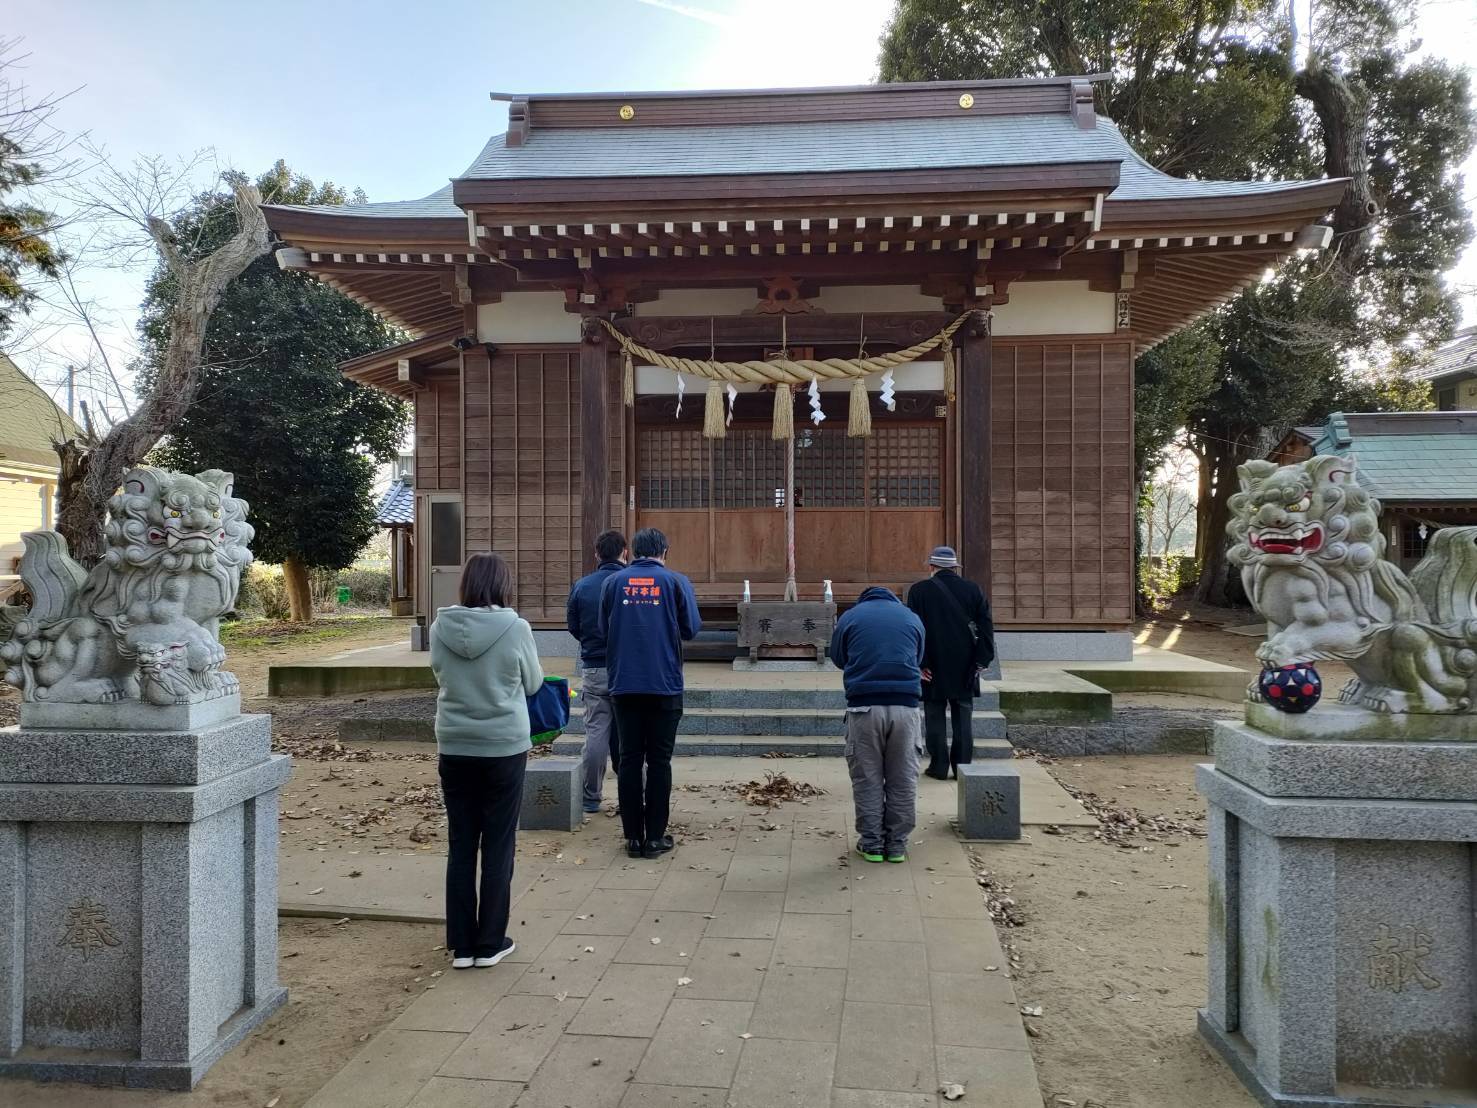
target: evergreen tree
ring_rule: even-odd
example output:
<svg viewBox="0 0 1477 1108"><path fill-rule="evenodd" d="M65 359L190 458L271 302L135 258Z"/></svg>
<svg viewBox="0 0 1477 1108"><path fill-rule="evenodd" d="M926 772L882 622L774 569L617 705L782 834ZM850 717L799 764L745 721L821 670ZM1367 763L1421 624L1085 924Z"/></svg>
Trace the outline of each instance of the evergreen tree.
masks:
<svg viewBox="0 0 1477 1108"><path fill-rule="evenodd" d="M1272 282L1251 288L1226 308L1138 359L1136 456L1142 481L1182 427L1202 464L1198 530L1202 599L1225 599L1224 528L1237 465L1271 446L1287 428L1338 407L1426 406L1424 390L1408 387L1391 372L1417 351L1450 337L1457 318L1456 300L1442 278L1472 235L1456 166L1471 152L1476 124L1467 75L1436 59L1416 59L1410 32L1416 0L1323 0L1313 29L1292 27L1272 0L1091 0L900 0L881 41L880 75L883 80L971 79L1103 72L1110 76L1096 87L1099 110L1112 117L1141 154L1167 174L1190 177L1240 179L1348 176L1352 182L1333 217L1334 243L1323 256L1284 267ZM1298 33L1308 45L1301 65L1296 65Z"/></svg>
<svg viewBox="0 0 1477 1108"><path fill-rule="evenodd" d="M200 395L157 453L162 464L182 469L221 468L235 473L237 494L249 501L256 557L283 565L293 620L312 619L307 569L340 569L350 564L376 531L371 494L376 462L394 459L406 431L408 412L400 401L341 377L338 362L392 345L399 337L371 312L305 274L281 270L270 252L257 260L227 289L206 330ZM178 241L204 251L235 228L229 195L204 194L174 223ZM257 182L266 203L337 204L347 200L343 190L326 183L319 187L279 162ZM160 271L148 286L142 330L145 352L141 378L146 389L151 359L166 339L172 284L167 273Z"/></svg>

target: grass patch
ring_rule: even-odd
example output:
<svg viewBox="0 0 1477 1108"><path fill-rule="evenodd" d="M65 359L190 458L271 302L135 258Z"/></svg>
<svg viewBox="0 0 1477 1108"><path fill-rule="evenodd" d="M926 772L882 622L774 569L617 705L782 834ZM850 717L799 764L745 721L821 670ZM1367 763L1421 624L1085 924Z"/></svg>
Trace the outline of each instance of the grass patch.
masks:
<svg viewBox="0 0 1477 1108"><path fill-rule="evenodd" d="M251 619L222 624L220 638L227 650L245 650L326 642L355 635L391 630L404 621L386 616L341 616L318 618L308 624L264 619Z"/></svg>

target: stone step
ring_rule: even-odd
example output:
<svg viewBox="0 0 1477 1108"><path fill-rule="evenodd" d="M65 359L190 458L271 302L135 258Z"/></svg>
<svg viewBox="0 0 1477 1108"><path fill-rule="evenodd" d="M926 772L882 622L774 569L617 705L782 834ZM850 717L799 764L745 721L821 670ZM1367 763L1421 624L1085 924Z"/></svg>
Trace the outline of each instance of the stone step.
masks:
<svg viewBox="0 0 1477 1108"><path fill-rule="evenodd" d="M744 709L803 709L841 711L847 706L843 689L798 689L742 687L720 688L689 688L684 692L684 704L687 709L721 708ZM999 691L992 687L985 687L974 701L975 711L995 711L999 709Z"/></svg>
<svg viewBox="0 0 1477 1108"><path fill-rule="evenodd" d="M674 750L674 756L745 756L762 757L773 754L801 757L841 757L845 739L841 736L808 735L798 736L726 735L709 734L697 735L679 735ZM1014 758L1014 750L1005 738L983 738L976 735L973 756L979 761ZM583 736L566 734L553 742L551 749L554 755L571 756L581 754L583 750Z"/></svg>
<svg viewBox="0 0 1477 1108"><path fill-rule="evenodd" d="M678 729L679 736L700 734L769 736L844 735L845 717L843 710L781 709L690 708L686 707ZM974 735L977 739L1006 737L1006 718L997 711L976 710L973 716ZM565 734L580 735L584 733L583 711L575 708Z"/></svg>

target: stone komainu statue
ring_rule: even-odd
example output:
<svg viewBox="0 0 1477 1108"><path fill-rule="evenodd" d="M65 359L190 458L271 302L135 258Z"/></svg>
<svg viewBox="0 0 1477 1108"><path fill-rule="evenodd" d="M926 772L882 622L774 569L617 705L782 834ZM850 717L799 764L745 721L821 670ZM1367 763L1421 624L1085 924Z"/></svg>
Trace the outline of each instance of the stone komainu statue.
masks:
<svg viewBox="0 0 1477 1108"><path fill-rule="evenodd" d="M1383 712L1460 713L1472 711L1477 670L1477 527L1452 527L1435 532L1425 558L1409 577L1383 557L1386 543L1379 526L1380 502L1357 484L1356 460L1352 457L1322 456L1283 466L1267 461L1252 461L1239 468L1241 490L1231 498L1230 560L1240 567L1245 588L1258 612L1268 620L1270 635L1257 652L1263 663L1274 667L1327 660L1343 660L1356 674L1340 695L1341 702Z"/></svg>
<svg viewBox="0 0 1477 1108"><path fill-rule="evenodd" d="M64 538L52 531L25 534L22 579L34 600L30 609L5 609L0 626L10 625L11 637L0 648L7 681L21 689L24 700L63 703L109 703L133 699L157 705L190 704L237 693L236 677L220 668L226 657L218 639L219 618L234 608L243 571L251 560L247 503L232 496L233 475L214 469L191 476L143 466L130 471L108 505L105 557L88 573L69 557Z"/></svg>

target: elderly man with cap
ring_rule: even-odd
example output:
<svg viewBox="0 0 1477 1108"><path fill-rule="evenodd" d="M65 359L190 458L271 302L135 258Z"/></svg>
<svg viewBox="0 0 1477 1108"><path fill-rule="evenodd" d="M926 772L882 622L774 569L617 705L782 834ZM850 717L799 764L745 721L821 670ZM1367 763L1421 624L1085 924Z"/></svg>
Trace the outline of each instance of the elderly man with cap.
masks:
<svg viewBox="0 0 1477 1108"><path fill-rule="evenodd" d="M989 602L978 585L959 576L959 561L951 546L935 547L928 560L931 578L915 583L908 592L906 605L919 616L924 626L923 695L925 735L930 761L925 773L945 781L958 765L972 762L973 749L972 726L973 699L979 695L979 673L990 665L995 655ZM947 739L946 714L952 716L952 746Z"/></svg>

